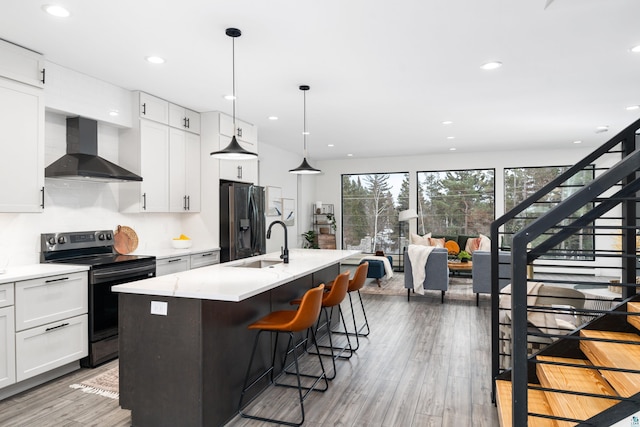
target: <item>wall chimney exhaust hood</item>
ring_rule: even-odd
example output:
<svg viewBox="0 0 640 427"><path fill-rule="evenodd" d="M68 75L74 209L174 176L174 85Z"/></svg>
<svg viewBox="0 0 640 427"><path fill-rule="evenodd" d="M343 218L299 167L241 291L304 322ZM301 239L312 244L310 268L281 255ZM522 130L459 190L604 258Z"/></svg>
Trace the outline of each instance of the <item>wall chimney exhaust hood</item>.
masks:
<svg viewBox="0 0 640 427"><path fill-rule="evenodd" d="M143 181L142 177L98 156L97 151L97 121L81 117L67 118L67 154L45 168L45 178L51 178L84 180L108 182Z"/></svg>

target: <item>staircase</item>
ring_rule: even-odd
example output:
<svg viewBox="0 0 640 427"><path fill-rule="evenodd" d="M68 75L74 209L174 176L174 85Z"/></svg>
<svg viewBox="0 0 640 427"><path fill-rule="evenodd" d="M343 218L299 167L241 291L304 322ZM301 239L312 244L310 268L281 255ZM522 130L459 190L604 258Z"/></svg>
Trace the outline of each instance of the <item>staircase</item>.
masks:
<svg viewBox="0 0 640 427"><path fill-rule="evenodd" d="M639 145L640 124L638 120L588 156L492 224L492 359L494 386L493 397L497 405L501 426L609 426L636 414L640 419L640 295L636 295L640 248L638 211L640 204L640 152ZM576 304L569 302L571 313L585 320L568 329L560 324L549 328L540 328L531 323L536 316L567 314L567 306L548 303L550 296L545 294L545 303L531 303L532 278L528 270L532 264L553 268L596 271L605 258L610 268L613 257L618 270L620 297L606 305L599 297L576 298ZM499 287L501 273L498 242L503 242L506 234L511 242L509 306L505 308L499 303L506 294ZM568 280L542 280L548 288L582 290L587 295L598 294L587 287L607 290L608 280L601 283L576 282L575 277L585 273L577 272ZM576 254L579 262L557 261L559 255L566 255L566 240L593 237L594 247ZM559 194L568 188L576 187L574 177L588 170L596 171L591 181L576 189L560 202L549 204L550 194ZM617 238L622 242L618 249L604 243L602 236ZM564 304L570 291L563 290ZM534 218L530 212L544 212Z"/></svg>

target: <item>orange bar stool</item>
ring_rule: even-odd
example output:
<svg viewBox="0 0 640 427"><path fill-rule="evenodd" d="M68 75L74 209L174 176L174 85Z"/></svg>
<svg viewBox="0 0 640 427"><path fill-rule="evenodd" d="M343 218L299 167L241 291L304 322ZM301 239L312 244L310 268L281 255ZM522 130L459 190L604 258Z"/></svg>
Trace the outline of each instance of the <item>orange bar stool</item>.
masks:
<svg viewBox="0 0 640 427"><path fill-rule="evenodd" d="M354 351L359 349L359 337L367 337L370 333L370 329L363 302L360 292L360 290L364 285L366 281L368 268L368 262L365 261L358 266L354 274L353 278L349 280L347 292L351 309L353 322L354 332L347 332L347 334L356 337L356 344ZM353 300L351 295L353 292L357 292L365 322L358 328L356 321L356 317L354 309ZM331 289L332 283L328 284L325 289ZM364 328L366 328L366 333L361 333ZM335 333L344 334L344 332L340 332L334 331Z"/></svg>
<svg viewBox="0 0 640 427"><path fill-rule="evenodd" d="M333 374L327 378L331 380L335 378L336 374L336 366L335 362L336 358L349 359L354 351L349 336L346 331L346 325L340 305L347 293L349 282L350 270L338 275L333 282L331 289L323 294L322 303L322 307L325 317L325 323L320 325L320 319L318 319L315 330L316 335L322 327L326 327L329 341L329 345L327 346L316 344L316 348L326 348L331 350L331 354L309 351L309 353L316 354L323 356L328 356L332 357ZM343 347L335 347L333 344L332 332L331 330L329 308L332 315L334 307L338 308L339 313L342 324L345 328L344 334L347 338L347 344ZM290 304L295 305L300 304L300 300L293 300ZM347 351L347 355L343 354Z"/></svg>
<svg viewBox="0 0 640 427"><path fill-rule="evenodd" d="M318 355L321 371L321 375L312 375L300 373L296 348L306 344L306 339L298 344L294 344L294 333L308 330L311 334L314 343L318 351L313 325L317 323L321 311L324 289L324 283L307 291L301 300L297 310L274 311L248 326L248 329L259 331L256 336L239 403L239 412L242 417L263 421L293 426L298 426L303 424L305 416L303 402L312 390L324 392L328 389L328 380L321 357ZM248 414L242 411L245 393L267 375L271 384L288 387L297 388L300 408L301 418L300 422L292 422L284 420L267 418ZM275 382L273 376L278 338L281 333L289 334L289 340L285 357L281 364L284 369L289 353L293 353L297 385L292 385ZM263 332L277 333L274 343L271 366L249 385L249 376L260 337ZM302 387L301 376L316 379L310 387ZM323 380L324 384L323 388L315 388Z"/></svg>

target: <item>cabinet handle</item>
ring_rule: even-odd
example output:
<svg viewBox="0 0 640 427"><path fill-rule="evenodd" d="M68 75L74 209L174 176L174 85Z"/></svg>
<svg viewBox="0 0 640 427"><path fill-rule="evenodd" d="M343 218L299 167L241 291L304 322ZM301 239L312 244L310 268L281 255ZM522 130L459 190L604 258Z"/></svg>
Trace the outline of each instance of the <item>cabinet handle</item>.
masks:
<svg viewBox="0 0 640 427"><path fill-rule="evenodd" d="M142 209L145 210L146 210L146 193L147 192L143 193L142 198L143 196L143 204Z"/></svg>
<svg viewBox="0 0 640 427"><path fill-rule="evenodd" d="M181 258L176 258L178 259L172 259L168 260L168 263L183 261L182 260Z"/></svg>
<svg viewBox="0 0 640 427"><path fill-rule="evenodd" d="M186 210L190 210L190 197L188 194L186 197L186 202L187 202L186 206Z"/></svg>
<svg viewBox="0 0 640 427"><path fill-rule="evenodd" d="M237 174L237 178L240 179L242 178L242 166L238 166L237 168L238 172Z"/></svg>
<svg viewBox="0 0 640 427"><path fill-rule="evenodd" d="M44 282L46 283L51 283L55 282L64 281L69 279L69 277L64 277L60 278L54 279L49 279Z"/></svg>
<svg viewBox="0 0 640 427"><path fill-rule="evenodd" d="M41 80L42 84L45 84L46 78L46 68L43 68L41 72L42 78Z"/></svg>
<svg viewBox="0 0 640 427"><path fill-rule="evenodd" d="M45 204L45 200L44 185L41 189L41 205L40 205L44 210Z"/></svg>
<svg viewBox="0 0 640 427"><path fill-rule="evenodd" d="M68 326L69 326L70 323L64 323L57 326L48 328L45 329L45 332L48 332L57 329L62 328Z"/></svg>
<svg viewBox="0 0 640 427"><path fill-rule="evenodd" d="M185 118L185 126L186 128L190 128L190 120L189 118Z"/></svg>
<svg viewBox="0 0 640 427"><path fill-rule="evenodd" d="M187 195L183 196L183 210L187 210L187 196L185 196Z"/></svg>
<svg viewBox="0 0 640 427"><path fill-rule="evenodd" d="M242 128L238 127L237 130L237 136L240 138L242 138Z"/></svg>
<svg viewBox="0 0 640 427"><path fill-rule="evenodd" d="M145 115L146 115L146 103L143 103L142 106L142 114Z"/></svg>
<svg viewBox="0 0 640 427"><path fill-rule="evenodd" d="M211 253L206 253L200 255L203 257L213 256L214 254L212 251Z"/></svg>

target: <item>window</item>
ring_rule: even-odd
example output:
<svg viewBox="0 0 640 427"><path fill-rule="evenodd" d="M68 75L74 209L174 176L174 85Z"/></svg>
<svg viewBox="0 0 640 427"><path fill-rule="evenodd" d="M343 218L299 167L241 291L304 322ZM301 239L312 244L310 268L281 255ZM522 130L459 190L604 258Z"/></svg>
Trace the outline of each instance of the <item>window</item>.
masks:
<svg viewBox="0 0 640 427"><path fill-rule="evenodd" d="M546 167L533 167L509 168L504 170L505 204L505 212L509 211L548 183L567 170L570 166L550 166ZM505 224L504 236L502 246L510 247L513 235L547 211L594 179L595 171L593 167L576 174L572 179L547 194L545 198L535 203ZM543 258L581 260L593 260L592 252L595 246L593 229L589 227L579 231L554 249L555 254L542 256ZM566 225L591 210L593 205L589 204L575 213L560 225ZM542 235L533 241L534 246L546 239L547 235Z"/></svg>
<svg viewBox="0 0 640 427"><path fill-rule="evenodd" d="M421 172L417 172L418 194L418 233L422 235L430 232L435 236L477 235L481 233L489 236L491 222L495 218L494 200L495 196L494 169L476 169L474 170L464 170Z"/></svg>
<svg viewBox="0 0 640 427"><path fill-rule="evenodd" d="M394 253L398 251L398 216L400 211L408 208L409 202L409 173L353 174L342 174L342 228L343 248L350 249L358 249L366 253L374 253L379 250L389 253Z"/></svg>

